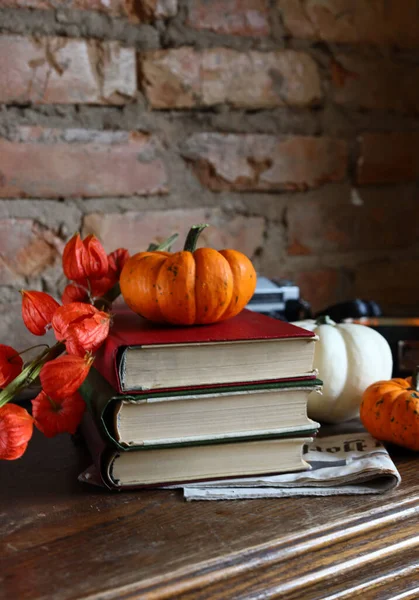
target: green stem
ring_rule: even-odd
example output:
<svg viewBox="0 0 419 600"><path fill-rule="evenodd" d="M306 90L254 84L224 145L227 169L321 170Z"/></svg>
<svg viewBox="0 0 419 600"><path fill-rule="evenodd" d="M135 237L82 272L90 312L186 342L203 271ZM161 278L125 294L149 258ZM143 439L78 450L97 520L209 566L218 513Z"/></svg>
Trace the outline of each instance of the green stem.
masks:
<svg viewBox="0 0 419 600"><path fill-rule="evenodd" d="M184 246L184 251L194 252L196 248L196 244L200 234L205 228L209 226L208 224L199 224L191 227L187 236Z"/></svg>
<svg viewBox="0 0 419 600"><path fill-rule="evenodd" d="M91 284L88 278L87 281L87 295L90 303L92 303L91 285Z"/></svg>
<svg viewBox="0 0 419 600"><path fill-rule="evenodd" d="M118 282L102 297L96 298L94 305L98 310L109 310L112 303L117 299L121 292L119 282Z"/></svg>
<svg viewBox="0 0 419 600"><path fill-rule="evenodd" d="M0 408L3 406L37 379L44 364L48 361L52 360L61 354L65 349L65 345L61 342L57 342L55 345L41 353L38 357L29 363L13 381L0 392Z"/></svg>
<svg viewBox="0 0 419 600"><path fill-rule="evenodd" d="M58 412L59 404L56 403L51 397L47 395L47 398L50 403L50 404L54 411Z"/></svg>
<svg viewBox="0 0 419 600"><path fill-rule="evenodd" d="M25 353L36 348L42 347L49 348L49 345L47 344L38 344L33 346L32 346L25 349L18 353L17 353L11 357L10 357L9 361L14 358L18 356L20 356Z"/></svg>
<svg viewBox="0 0 419 600"><path fill-rule="evenodd" d="M316 319L316 325L335 325L336 323L327 315L323 316L321 316Z"/></svg>
<svg viewBox="0 0 419 600"><path fill-rule="evenodd" d="M178 237L179 234L176 233L171 236L158 245L151 243L147 249L147 251L164 251L170 248L171 246Z"/></svg>

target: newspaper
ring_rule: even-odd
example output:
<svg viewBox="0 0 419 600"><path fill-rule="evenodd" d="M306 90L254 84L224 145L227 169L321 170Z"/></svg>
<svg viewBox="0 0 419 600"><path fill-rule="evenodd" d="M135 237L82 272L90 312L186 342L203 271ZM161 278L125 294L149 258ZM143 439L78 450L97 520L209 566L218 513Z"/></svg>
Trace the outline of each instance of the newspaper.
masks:
<svg viewBox="0 0 419 600"><path fill-rule="evenodd" d="M185 500L220 500L317 496L367 494L381 494L400 485L401 478L385 447L365 431L318 436L313 442L304 446L303 457L310 465L310 470L271 476L249 477L244 478L193 483L181 486Z"/></svg>
<svg viewBox="0 0 419 600"><path fill-rule="evenodd" d="M400 474L384 446L365 431L358 420L338 426L338 434L336 426L321 426L318 436L303 448L303 458L310 466L309 470L277 475L249 477L164 486L160 489L183 489L184 500L222 500L340 495L382 494L397 487L401 481ZM103 486L95 467L91 466L78 477L79 481L95 485Z"/></svg>

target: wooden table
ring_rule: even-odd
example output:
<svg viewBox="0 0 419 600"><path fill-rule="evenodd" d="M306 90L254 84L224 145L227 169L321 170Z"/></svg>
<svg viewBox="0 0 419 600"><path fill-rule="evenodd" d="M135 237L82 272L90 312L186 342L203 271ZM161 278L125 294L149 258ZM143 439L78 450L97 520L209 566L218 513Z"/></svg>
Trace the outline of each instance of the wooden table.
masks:
<svg viewBox="0 0 419 600"><path fill-rule="evenodd" d="M151 491L112 493L78 483L77 476L89 462L84 448L65 436L49 440L36 433L26 454L20 461L0 463L0 529L1 535L0 598L9 600L40 599L129 599L133 598L246 599L284 598L288 600L321 599L419 599L419 537L418 533L419 493L419 456L401 451L392 455L403 478L402 486L385 496L308 498L292 499L185 503L178 491Z"/></svg>

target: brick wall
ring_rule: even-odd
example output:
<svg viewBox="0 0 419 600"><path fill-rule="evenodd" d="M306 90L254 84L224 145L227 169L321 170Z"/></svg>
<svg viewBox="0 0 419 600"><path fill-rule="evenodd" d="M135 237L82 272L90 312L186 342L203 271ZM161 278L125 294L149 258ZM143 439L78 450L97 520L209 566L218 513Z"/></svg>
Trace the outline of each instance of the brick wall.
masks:
<svg viewBox="0 0 419 600"><path fill-rule="evenodd" d="M120 245L134 252L176 230L183 234L190 224L208 220L213 226L204 232L203 241L218 248L232 245L248 254L263 275L292 277L315 309L356 296L374 298L391 314L417 313L419 302L419 204L417 194L419 174L419 10L416 0L117 0L0 0L0 339L22 346L26 343L21 325L19 287L41 288L58 296L64 284L59 257L66 239L76 230L96 233L109 251Z"/></svg>

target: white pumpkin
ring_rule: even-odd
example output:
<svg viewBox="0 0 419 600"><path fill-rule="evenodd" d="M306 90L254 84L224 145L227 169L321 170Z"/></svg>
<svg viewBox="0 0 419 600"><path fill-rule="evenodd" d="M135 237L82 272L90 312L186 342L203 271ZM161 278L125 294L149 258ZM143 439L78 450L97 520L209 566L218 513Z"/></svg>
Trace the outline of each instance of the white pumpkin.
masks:
<svg viewBox="0 0 419 600"><path fill-rule="evenodd" d="M338 324L326 317L317 321L313 320L299 321L294 324L314 332L319 338L315 345L314 368L318 370L319 377L323 382L323 389L322 394L313 392L309 395L308 404L308 417L321 422L337 423L359 416L359 409L363 392L369 385L379 380L391 379L393 363L391 351L388 343L382 335L370 327L359 324Z"/></svg>

